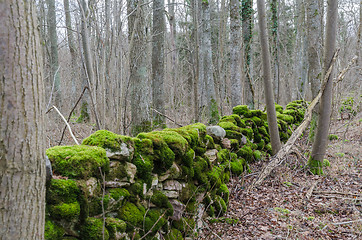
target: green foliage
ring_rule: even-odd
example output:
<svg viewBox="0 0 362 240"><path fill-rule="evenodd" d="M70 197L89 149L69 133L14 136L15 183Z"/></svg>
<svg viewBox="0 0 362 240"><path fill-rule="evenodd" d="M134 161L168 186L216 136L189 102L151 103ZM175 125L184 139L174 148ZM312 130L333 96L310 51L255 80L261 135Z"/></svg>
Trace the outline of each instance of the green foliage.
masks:
<svg viewBox="0 0 362 240"><path fill-rule="evenodd" d="M66 177L79 179L80 178L88 178L92 176L99 176L99 168L101 167L103 172L109 172L109 160L106 156L106 152L103 148L90 146L80 145L76 145L74 146L57 146L47 149L46 153L52 163L52 167L55 173Z"/></svg>
<svg viewBox="0 0 362 240"><path fill-rule="evenodd" d="M109 239L109 234L107 228L104 228L104 234L103 231L103 221L100 219L90 217L86 219L84 224L83 224L81 229L80 236L82 240L91 240L89 239L96 240L102 240L104 235L104 239L107 240Z"/></svg>
<svg viewBox="0 0 362 240"><path fill-rule="evenodd" d="M45 230L44 234L45 240L61 240L65 232L65 230L60 226L56 224L50 220L46 220L45 225Z"/></svg>
<svg viewBox="0 0 362 240"><path fill-rule="evenodd" d="M283 112L283 107L281 105L277 104L275 104L275 108L276 112L278 112L282 114Z"/></svg>
<svg viewBox="0 0 362 240"><path fill-rule="evenodd" d="M354 99L353 97L349 97L345 99L342 102L341 106L339 110L340 113L346 113L352 116L355 116L357 113L355 109L354 108Z"/></svg>

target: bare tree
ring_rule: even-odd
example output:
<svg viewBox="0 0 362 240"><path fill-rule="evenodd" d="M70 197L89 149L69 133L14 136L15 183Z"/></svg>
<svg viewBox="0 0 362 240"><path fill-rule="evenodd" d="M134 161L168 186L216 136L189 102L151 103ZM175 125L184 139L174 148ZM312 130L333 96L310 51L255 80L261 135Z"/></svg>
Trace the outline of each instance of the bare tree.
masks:
<svg viewBox="0 0 362 240"><path fill-rule="evenodd" d="M165 33L165 15L164 0L154 0L153 5L153 31L152 62L152 96L153 108L163 113L165 109L164 82L164 55ZM165 117L155 112L153 116L153 124L155 128L165 126Z"/></svg>
<svg viewBox="0 0 362 240"><path fill-rule="evenodd" d="M44 91L41 53L38 26L34 1L21 1L8 0L0 2L0 108L0 219L0 233L1 239L44 239L45 209L45 152L44 117Z"/></svg>
<svg viewBox="0 0 362 240"><path fill-rule="evenodd" d="M271 66L269 48L267 29L266 22L265 4L264 0L257 0L258 18L259 22L260 34L260 40L261 48L264 84L265 98L267 110L267 118L269 127L269 131L273 154L277 153L281 147L277 122L276 113L274 102L274 98L273 93L271 81Z"/></svg>
<svg viewBox="0 0 362 240"><path fill-rule="evenodd" d="M230 91L231 105L234 106L240 105L242 101L241 75L241 63L240 59L241 47L241 25L239 9L240 9L240 4L239 0L230 0L230 80L231 84Z"/></svg>
<svg viewBox="0 0 362 240"><path fill-rule="evenodd" d="M321 97L317 130L314 143L313 144L311 156L309 160L309 164L311 171L315 174L323 174L322 167L323 159L326 152L331 114L332 95L333 83L333 78L332 73L328 79ZM335 51L337 29L338 9L338 0L328 0L327 10L326 31L324 52L323 75L324 76L328 70Z"/></svg>
<svg viewBox="0 0 362 240"><path fill-rule="evenodd" d="M272 0L270 4L271 12L271 31L272 47L273 63L274 67L273 82L274 97L276 98L276 102L279 102L280 100L279 94L280 90L279 67L279 4L277 0Z"/></svg>

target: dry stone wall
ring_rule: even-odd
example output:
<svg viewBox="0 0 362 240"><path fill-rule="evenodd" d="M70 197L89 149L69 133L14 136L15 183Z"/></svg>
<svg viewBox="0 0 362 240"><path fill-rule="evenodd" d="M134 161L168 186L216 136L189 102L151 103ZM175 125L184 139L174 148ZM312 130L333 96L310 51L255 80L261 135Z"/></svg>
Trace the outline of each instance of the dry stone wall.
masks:
<svg viewBox="0 0 362 240"><path fill-rule="evenodd" d="M248 169L248 163L258 160L271 153L271 149L265 112L258 110L250 110L245 106L238 106L233 109L233 115L222 117L217 126L206 127L204 124L198 123L175 129L167 129L140 134L136 137L123 136L104 130L100 130L83 140L82 145L74 146L57 146L47 150L47 155L52 164L54 175L47 187L46 224L46 239L194 239L202 225L201 219L206 216L219 217L226 212L229 199L228 181L232 175L239 175ZM276 105L278 122L281 138L284 142L290 136L292 129L302 121L306 104L302 101L296 101L287 105L285 110L280 106Z"/></svg>

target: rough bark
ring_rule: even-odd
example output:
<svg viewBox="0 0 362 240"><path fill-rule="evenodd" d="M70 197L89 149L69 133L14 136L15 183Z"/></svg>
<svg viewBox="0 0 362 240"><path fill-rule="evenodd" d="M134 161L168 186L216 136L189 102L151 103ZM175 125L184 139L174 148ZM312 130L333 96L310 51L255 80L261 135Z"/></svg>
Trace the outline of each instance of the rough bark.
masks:
<svg viewBox="0 0 362 240"><path fill-rule="evenodd" d="M255 108L254 95L254 91L252 83L251 62L251 54L252 32L253 0L242 0L241 11L242 9L242 24L243 50L243 63L244 83L243 85L244 91L243 95L245 104L249 106L250 110Z"/></svg>
<svg viewBox="0 0 362 240"><path fill-rule="evenodd" d="M165 15L164 0L154 0L153 5L153 30L152 61L152 84L153 108L163 113L165 112L165 108L164 83L164 55L165 33ZM155 112L153 116L153 124L155 128L165 126L165 117Z"/></svg>
<svg viewBox="0 0 362 240"><path fill-rule="evenodd" d="M47 0L48 12L48 20L47 18L48 31L50 46L50 82L52 85L54 80L54 85L55 101L56 105L59 105L60 101L61 94L60 81L59 69L58 50L58 42L56 26L56 17L55 4L55 0Z"/></svg>
<svg viewBox="0 0 362 240"><path fill-rule="evenodd" d="M265 4L264 0L257 0L258 17L259 21L260 35L260 41L262 53L263 78L267 112L267 117L269 128L270 139L272 147L273 154L277 153L281 147L277 122L276 113L274 102L274 98L273 93L271 81L271 66L269 48L267 29L266 22Z"/></svg>
<svg viewBox="0 0 362 240"><path fill-rule="evenodd" d="M274 96L277 102L281 101L280 100L279 91L280 87L279 70L279 13L279 8L278 1L276 0L272 0L270 5L271 9L271 21L272 47L273 63L274 69L273 80L273 84Z"/></svg>
<svg viewBox="0 0 362 240"><path fill-rule="evenodd" d="M211 124L215 124L218 122L219 118L218 105L217 101L214 81L213 74L212 49L211 40L211 34L210 11L210 4L206 1L202 1L202 37L200 49L202 57L202 61L201 65L203 65L203 80L205 88L206 96L206 120Z"/></svg>
<svg viewBox="0 0 362 240"><path fill-rule="evenodd" d="M321 19L321 13L319 7L320 6L319 1L312 0L308 0L306 5L307 9L307 23L308 29L307 27L308 57L308 82L310 83L312 95L312 98L315 98L318 93L320 89L321 73L321 65L320 61L321 57L321 50L322 46L321 31L322 26L320 25Z"/></svg>
<svg viewBox="0 0 362 240"><path fill-rule="evenodd" d="M45 166L44 99L44 91L42 67L42 57L40 45L36 9L33 1L21 1L8 0L0 2L0 115L0 239L44 239L45 209Z"/></svg>
<svg viewBox="0 0 362 240"><path fill-rule="evenodd" d="M230 0L230 84L231 82L230 91L231 104L233 107L242 104L242 97L241 76L240 72L241 66L240 56L241 50L241 26L239 8L240 10L240 4L239 0Z"/></svg>
<svg viewBox="0 0 362 240"><path fill-rule="evenodd" d="M137 133L150 130L151 122L149 110L149 91L147 79L148 75L147 70L147 66L146 59L147 61L146 34L145 19L144 4L144 0L127 0L128 22L128 26L130 50L130 58L129 56L130 64L131 98L131 134L136 135Z"/></svg>
<svg viewBox="0 0 362 240"><path fill-rule="evenodd" d="M193 111L194 117L195 122L199 122L199 98L198 100L199 92L199 61L199 32L198 5L198 1L194 0L196 1L192 1L192 9L191 7L192 13L193 31L192 35L193 49L193 55L194 63L195 63L193 67L194 69L194 74L193 91L194 107Z"/></svg>
<svg viewBox="0 0 362 240"><path fill-rule="evenodd" d="M314 143L313 144L311 156L309 163L311 170L314 174L323 174L322 167L323 159L326 152L326 148L327 146L329 129L331 112L333 81L333 74L328 77L326 85L321 97L317 130ZM337 29L338 9L338 0L328 0L327 10L326 31L326 36L324 54L323 75L325 75L332 61L335 50Z"/></svg>

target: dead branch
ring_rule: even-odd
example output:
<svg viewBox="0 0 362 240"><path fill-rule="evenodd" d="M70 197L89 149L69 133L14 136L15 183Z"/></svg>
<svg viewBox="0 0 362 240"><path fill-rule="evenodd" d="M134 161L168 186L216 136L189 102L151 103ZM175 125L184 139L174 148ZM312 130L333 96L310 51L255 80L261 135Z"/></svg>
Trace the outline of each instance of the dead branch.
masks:
<svg viewBox="0 0 362 240"><path fill-rule="evenodd" d="M319 180L315 181L307 192L306 195L306 199L309 200L312 195L313 192L315 187L316 187L320 180L318 179Z"/></svg>
<svg viewBox="0 0 362 240"><path fill-rule="evenodd" d="M79 145L79 144L73 133L69 124L64 117L57 108L53 105L46 113L46 114L50 112L53 109L55 109L67 126L71 136L77 145Z"/></svg>
<svg viewBox="0 0 362 240"><path fill-rule="evenodd" d="M315 194L323 194L338 195L351 196L362 197L362 194L350 193L341 192L333 191L314 191Z"/></svg>
<svg viewBox="0 0 362 240"><path fill-rule="evenodd" d="M305 116L303 121L288 140L286 144L279 150L277 154L272 157L272 159L267 166L263 169L259 175L252 183L248 188L248 192L255 187L260 185L263 181L272 171L276 167L281 164L284 158L290 151L296 140L301 136L304 131L309 125L311 121L312 117L312 111L319 101L321 97L325 87L327 81L331 73L339 51L339 48L335 53L327 71L324 78L323 84L319 93L313 101L311 102L306 111Z"/></svg>
<svg viewBox="0 0 362 240"><path fill-rule="evenodd" d="M344 222L332 223L330 224L337 225L341 225L353 223L358 222L362 222L362 219L359 219L357 220L348 221Z"/></svg>
<svg viewBox="0 0 362 240"><path fill-rule="evenodd" d="M177 123L174 119L172 119L166 115L153 108L151 108L153 111L160 115L165 117L176 124L177 126L182 127L184 127L182 125Z"/></svg>

